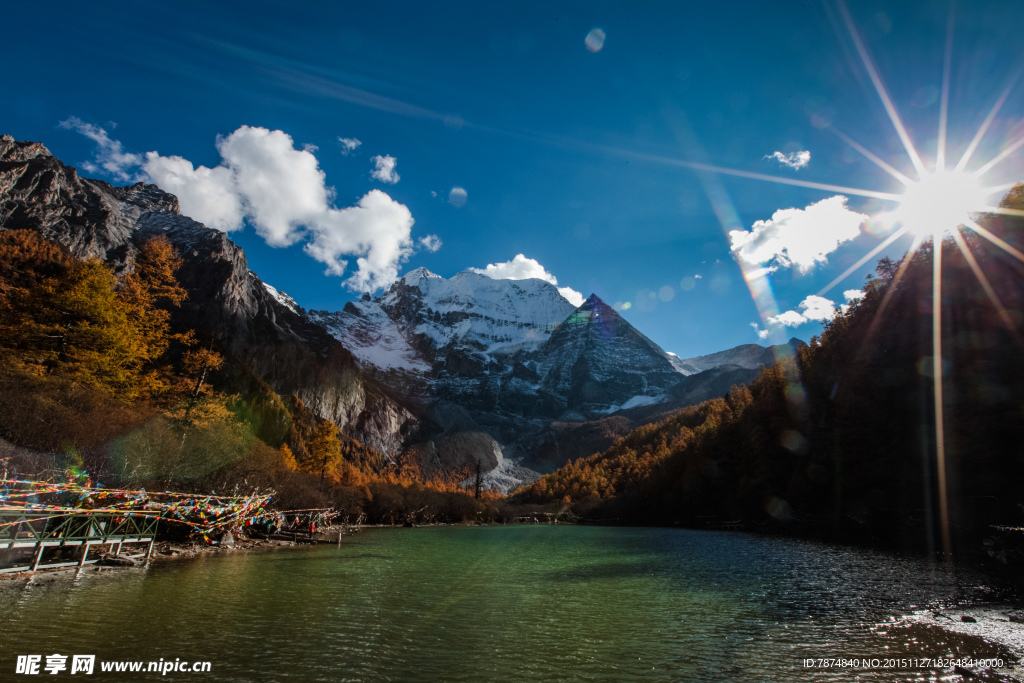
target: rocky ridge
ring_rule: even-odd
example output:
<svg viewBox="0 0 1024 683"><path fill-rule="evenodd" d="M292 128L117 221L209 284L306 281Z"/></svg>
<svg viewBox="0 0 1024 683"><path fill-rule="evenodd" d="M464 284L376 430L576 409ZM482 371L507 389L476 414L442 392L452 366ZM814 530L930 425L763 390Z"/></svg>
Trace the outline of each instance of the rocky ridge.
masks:
<svg viewBox="0 0 1024 683"><path fill-rule="evenodd" d="M63 165L40 143L16 142L11 136L0 136L0 229L30 229L66 246L79 259L99 258L118 270L131 269L140 244L160 234L170 241L184 261L178 276L189 295L184 305L174 312L175 321L196 331L200 338L214 343L227 354L229 381L237 391L264 380L279 394L298 396L319 416L332 420L350 435L385 452L398 452L419 423L411 412L361 373L353 356L320 326L310 321L297 306L288 305L249 270L244 252L227 238L226 234L181 215L177 198L152 185L140 183L127 187L114 187L102 181L80 177L75 168Z"/></svg>

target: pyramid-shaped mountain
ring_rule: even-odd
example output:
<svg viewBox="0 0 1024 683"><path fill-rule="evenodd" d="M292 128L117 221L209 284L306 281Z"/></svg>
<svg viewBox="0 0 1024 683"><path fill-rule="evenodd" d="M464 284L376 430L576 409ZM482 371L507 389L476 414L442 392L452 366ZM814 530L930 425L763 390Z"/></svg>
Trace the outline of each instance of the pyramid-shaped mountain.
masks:
<svg viewBox="0 0 1024 683"><path fill-rule="evenodd" d="M636 329L596 295L592 296L555 329L541 351L540 373L543 377L541 388L544 394L565 402L560 407L581 417L610 413L616 410L663 400L668 390L682 379L667 353Z"/></svg>

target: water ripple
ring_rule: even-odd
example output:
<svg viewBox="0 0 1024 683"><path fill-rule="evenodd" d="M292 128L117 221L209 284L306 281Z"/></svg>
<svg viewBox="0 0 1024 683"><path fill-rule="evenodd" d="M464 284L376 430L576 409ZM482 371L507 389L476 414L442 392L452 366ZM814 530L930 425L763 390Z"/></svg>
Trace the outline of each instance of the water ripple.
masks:
<svg viewBox="0 0 1024 683"><path fill-rule="evenodd" d="M1006 656L1006 652L970 634L952 633L911 615L993 599L993 589L972 570L877 551L736 534L677 530L533 527L382 530L365 533L349 544L156 564L149 571L85 576L79 583L0 592L0 671L18 654L95 653L101 659L209 659L214 671L204 680L405 681L720 681L957 680L950 670L805 669L804 659L824 657L854 659L949 656Z"/></svg>

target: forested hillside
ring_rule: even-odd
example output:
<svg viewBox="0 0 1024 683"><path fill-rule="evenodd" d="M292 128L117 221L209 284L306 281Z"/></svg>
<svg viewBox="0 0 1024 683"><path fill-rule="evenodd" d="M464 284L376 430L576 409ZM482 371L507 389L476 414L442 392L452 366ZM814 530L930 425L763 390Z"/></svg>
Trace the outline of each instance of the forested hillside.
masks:
<svg viewBox="0 0 1024 683"><path fill-rule="evenodd" d="M194 331L172 324L172 313L188 296L175 277L182 264L170 242L157 236L142 245L132 267L117 274L101 260L76 260L65 247L30 230L0 230L0 440L0 459L8 458L6 466L49 476L66 470L89 473L93 481L196 492L273 490L279 508L336 506L354 518L362 514L379 521L403 521L415 510L421 519L459 521L494 512L490 494L478 502L456 485L471 473L455 471L445 478L424 476L413 454L393 459L341 433L333 423L317 416L297 397L282 398L266 385L244 396L219 390L224 360L213 342L201 343Z"/></svg>
<svg viewBox="0 0 1024 683"><path fill-rule="evenodd" d="M823 334L789 362L765 369L749 387L734 387L727 395L679 412L660 423L636 429L606 451L576 461L517 493L519 500L537 502L564 501L583 517L646 524L716 525L729 520L813 533L871 538L917 547L942 548L941 492L936 451L932 345L934 244L928 241L897 263L883 258L864 284L865 296L826 324ZM1024 454L1019 429L1024 412L1024 365L1021 360L1024 313L1024 265L1019 251L1022 222L1016 218L985 216L978 221L1006 242L1001 247L969 231L945 239L942 250L942 373L946 490L949 508L948 532L956 548L979 549L984 538L1001 536L991 525L1020 526L1024 518ZM1005 207L1024 209L1024 186L1019 185L1002 201ZM998 555L1002 541L997 538L988 546Z"/></svg>

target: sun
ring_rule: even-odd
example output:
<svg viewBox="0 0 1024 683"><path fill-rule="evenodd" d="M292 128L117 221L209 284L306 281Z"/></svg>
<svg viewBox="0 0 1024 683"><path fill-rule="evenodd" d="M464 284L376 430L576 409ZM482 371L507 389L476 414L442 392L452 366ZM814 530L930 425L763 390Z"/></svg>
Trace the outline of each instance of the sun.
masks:
<svg viewBox="0 0 1024 683"><path fill-rule="evenodd" d="M923 176L919 181L911 184L901 198L899 207L894 213L895 220L901 223L906 232L921 239L948 233L971 221L970 215L981 210L986 204L986 194L973 175L957 171L940 171Z"/></svg>

